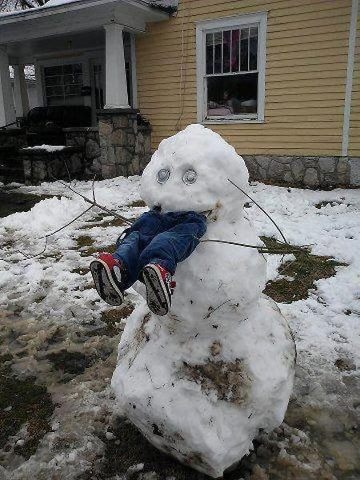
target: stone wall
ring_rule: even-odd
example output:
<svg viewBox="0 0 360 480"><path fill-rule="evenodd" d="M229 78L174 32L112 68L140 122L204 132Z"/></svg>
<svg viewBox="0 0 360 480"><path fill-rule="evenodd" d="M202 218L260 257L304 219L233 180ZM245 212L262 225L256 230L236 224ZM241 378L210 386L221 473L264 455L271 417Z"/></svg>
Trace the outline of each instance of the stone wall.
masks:
<svg viewBox="0 0 360 480"><path fill-rule="evenodd" d="M19 149L27 145L26 133L25 129L13 128L12 129L0 130L0 182L7 183L15 181L16 182L24 182L24 175L22 161L18 153Z"/></svg>
<svg viewBox="0 0 360 480"><path fill-rule="evenodd" d="M247 165L252 180L266 181L281 185L289 185L302 187L305 186L312 188L329 188L337 186L360 186L360 158L313 156L309 157L299 156L281 156L259 155L244 155L243 157Z"/></svg>
<svg viewBox="0 0 360 480"><path fill-rule="evenodd" d="M79 147L64 147L62 151L49 152L39 147L40 148L22 149L19 151L23 164L25 183L28 185L34 185L39 184L44 181L53 181L59 179L70 181L73 179L84 179L84 166L81 160L82 156Z"/></svg>
<svg viewBox="0 0 360 480"><path fill-rule="evenodd" d="M14 128L10 129L0 129L0 147L9 148L21 148L27 145L26 130L18 128Z"/></svg>
<svg viewBox="0 0 360 480"><path fill-rule="evenodd" d="M111 109L98 111L101 158L101 170L103 178L109 178L122 175L127 176L141 174L151 157L151 131L150 126L139 122L138 111L130 109Z"/></svg>
<svg viewBox="0 0 360 480"><path fill-rule="evenodd" d="M72 163L76 164L80 163L83 167L83 179L93 178L96 173L99 179L102 175L100 156L100 152L99 129L96 127L73 127L71 128L64 128L63 131L65 135L65 140L66 146L76 147L79 150L78 153L74 153L70 159Z"/></svg>

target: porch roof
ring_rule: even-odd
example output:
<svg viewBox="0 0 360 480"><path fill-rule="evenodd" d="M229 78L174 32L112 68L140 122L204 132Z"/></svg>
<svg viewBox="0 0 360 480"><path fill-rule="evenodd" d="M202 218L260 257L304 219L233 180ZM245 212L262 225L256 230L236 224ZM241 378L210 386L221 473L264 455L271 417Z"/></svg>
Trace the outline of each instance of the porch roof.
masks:
<svg viewBox="0 0 360 480"><path fill-rule="evenodd" d="M47 37L97 29L107 24L118 23L124 26L128 31L137 32L145 32L146 22L155 22L168 19L169 15L163 11L152 6L149 2L142 0L69 0L55 0L41 7L7 13L0 15L0 45L7 45L9 56L16 55L16 48L13 52L10 44L20 44L32 39Z"/></svg>

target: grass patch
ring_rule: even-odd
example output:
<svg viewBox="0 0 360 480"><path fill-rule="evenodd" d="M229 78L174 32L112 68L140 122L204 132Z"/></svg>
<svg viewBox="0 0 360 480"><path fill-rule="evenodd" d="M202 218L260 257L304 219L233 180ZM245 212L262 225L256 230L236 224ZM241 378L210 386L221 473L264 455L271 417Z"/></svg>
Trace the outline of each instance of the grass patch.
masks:
<svg viewBox="0 0 360 480"><path fill-rule="evenodd" d="M90 236L86 235L81 235L76 239L77 247L78 248L84 248L82 247L92 246L95 242Z"/></svg>
<svg viewBox="0 0 360 480"><path fill-rule="evenodd" d="M309 290L315 288L315 281L331 277L336 274L336 267L341 266L346 266L346 264L338 262L327 256L321 256L313 255L307 251L294 252L295 260L285 262L278 272L282 275L294 278L293 282L284 278L271 281L267 283L264 293L277 302L284 303L289 303L307 298ZM266 237L260 237L266 246L270 248L281 245L275 239Z"/></svg>
<svg viewBox="0 0 360 480"><path fill-rule="evenodd" d="M123 327L117 324L124 319L130 316L133 311L135 307L132 303L128 303L119 308L114 308L106 310L101 313L101 321L106 325L88 333L88 336L101 336L103 335L113 337L117 335L122 331Z"/></svg>
<svg viewBox="0 0 360 480"><path fill-rule="evenodd" d="M83 276L87 274L90 270L88 267L78 267L80 268L76 268L72 270L71 269L71 273L74 273Z"/></svg>
<svg viewBox="0 0 360 480"><path fill-rule="evenodd" d="M95 227L100 227L104 228L109 227L122 227L127 225L127 223L122 219L118 217L116 217L111 220L102 221L98 222L91 223L91 224L80 227L81 230L89 230Z"/></svg>
<svg viewBox="0 0 360 480"><path fill-rule="evenodd" d="M136 200L127 205L129 207L145 207L147 206L145 202L142 200Z"/></svg>
<svg viewBox="0 0 360 480"><path fill-rule="evenodd" d="M44 386L35 384L35 378L29 378L21 380L12 375L10 362L12 357L11 355L4 355L0 357L0 448L5 447L10 436L15 435L23 424L27 424L27 429L28 435L24 444L15 446L15 453L23 456L27 459L35 453L41 439L50 429L49 420L54 410L54 405L49 394Z"/></svg>
<svg viewBox="0 0 360 480"><path fill-rule="evenodd" d="M110 245L98 246L93 246L83 250L81 250L80 255L83 257L87 257L92 256L97 253L100 252L105 252L114 253L116 249L116 246L114 241L114 244Z"/></svg>

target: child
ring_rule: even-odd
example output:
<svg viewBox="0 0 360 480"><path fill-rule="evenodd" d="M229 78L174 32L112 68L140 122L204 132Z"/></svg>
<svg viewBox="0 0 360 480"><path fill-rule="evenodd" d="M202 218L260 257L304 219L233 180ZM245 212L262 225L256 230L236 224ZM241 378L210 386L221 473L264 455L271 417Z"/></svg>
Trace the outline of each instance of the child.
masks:
<svg viewBox="0 0 360 480"><path fill-rule="evenodd" d="M90 263L90 268L98 294L103 300L111 305L121 305L124 298L124 291L130 287L139 279L145 284L147 304L152 312L158 315L166 315L171 307L171 296L176 285L172 280L178 262L185 260L194 250L199 243L199 239L206 232L206 216L192 211L161 213L158 208L142 214L117 242L117 248L114 254L102 253Z"/></svg>

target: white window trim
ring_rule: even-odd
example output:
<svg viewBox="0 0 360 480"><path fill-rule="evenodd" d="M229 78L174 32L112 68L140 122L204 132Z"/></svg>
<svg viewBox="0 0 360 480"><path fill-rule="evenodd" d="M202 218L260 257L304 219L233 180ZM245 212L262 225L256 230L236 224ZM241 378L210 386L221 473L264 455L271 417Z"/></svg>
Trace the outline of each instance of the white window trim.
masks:
<svg viewBox="0 0 360 480"><path fill-rule="evenodd" d="M200 123L219 124L234 123L263 123L265 118L265 76L266 54L266 36L267 12L257 12L259 13L246 14L238 16L225 17L214 20L201 21L196 23L196 54L197 76L197 121ZM219 29L244 26L255 23L259 23L258 42L258 114L249 114L206 119L207 103L205 86L206 64L206 57L205 53L206 49L206 33L215 29Z"/></svg>
<svg viewBox="0 0 360 480"><path fill-rule="evenodd" d="M66 58L64 57L59 57L45 60L39 59L37 62L38 66L41 70L41 80L43 100L43 105L48 106L46 93L45 78L44 69L48 67L66 65L70 65L76 63L82 65L82 69L83 75L86 68L86 58L83 56L75 55Z"/></svg>

